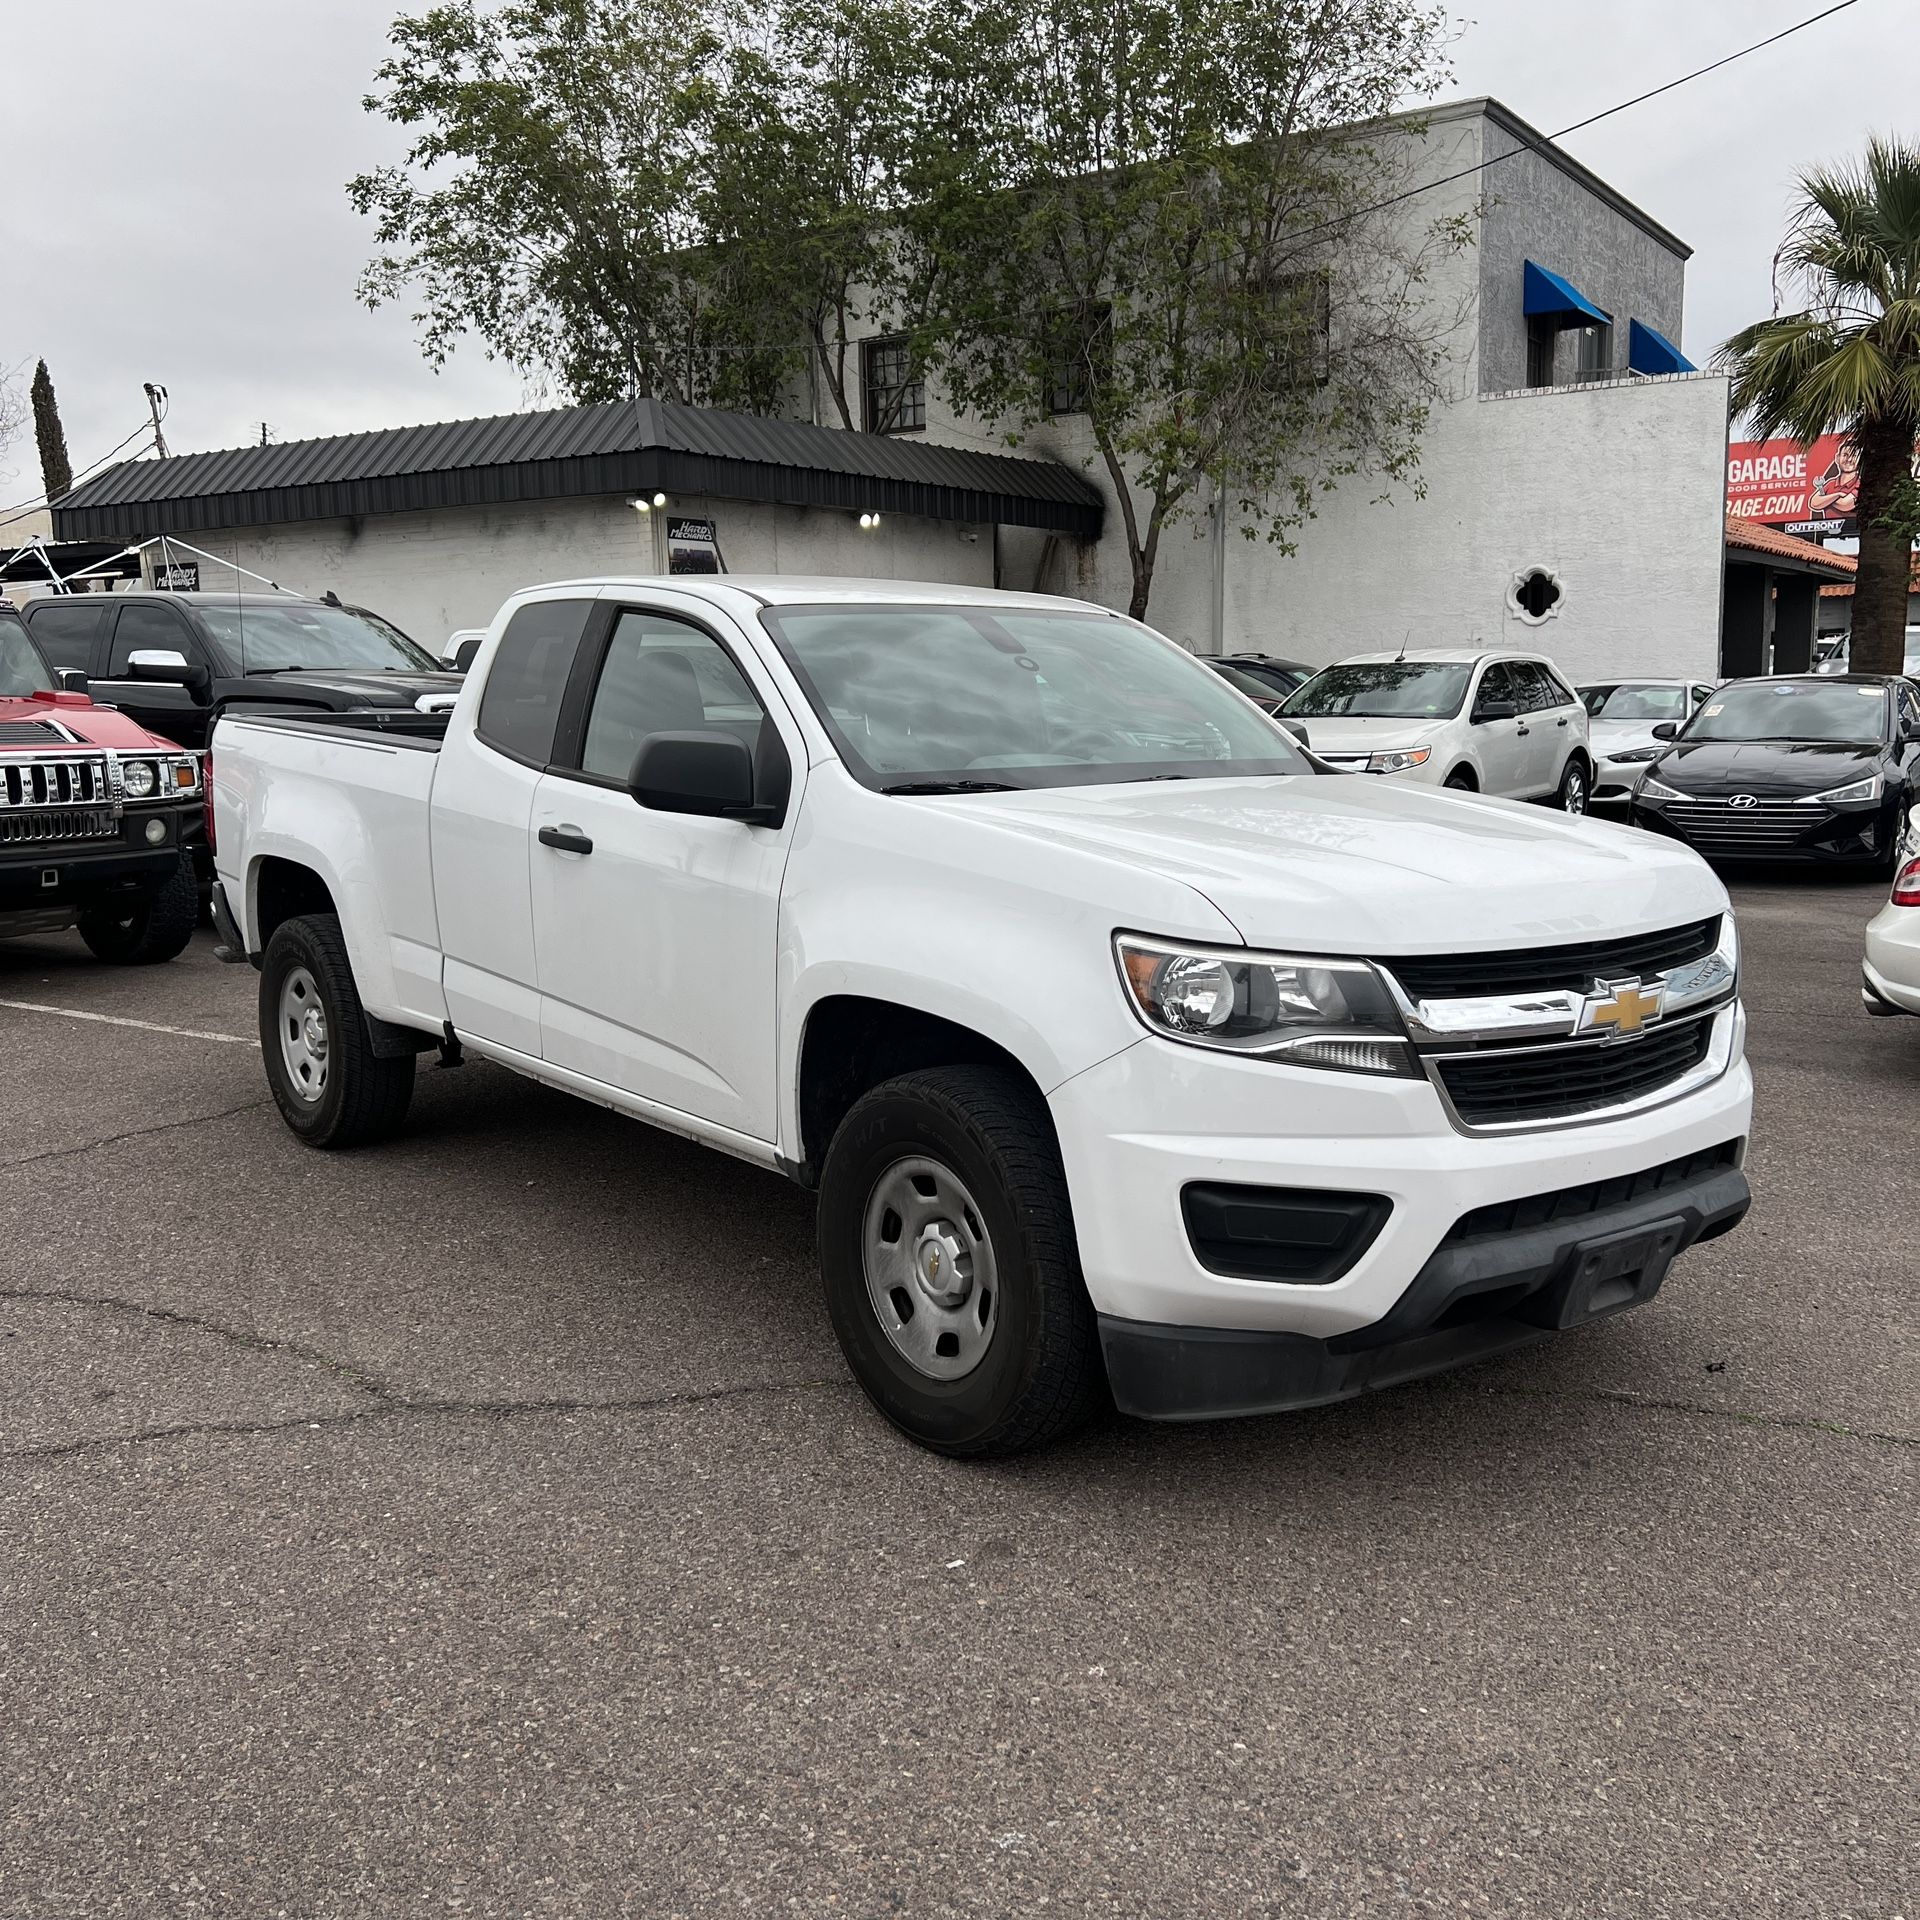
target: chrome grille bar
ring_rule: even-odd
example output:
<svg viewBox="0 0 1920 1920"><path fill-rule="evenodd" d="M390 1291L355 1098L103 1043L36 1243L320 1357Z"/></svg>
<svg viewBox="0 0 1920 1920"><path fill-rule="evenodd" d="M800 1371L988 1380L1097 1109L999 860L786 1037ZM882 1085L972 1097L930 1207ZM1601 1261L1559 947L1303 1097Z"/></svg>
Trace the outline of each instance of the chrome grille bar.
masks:
<svg viewBox="0 0 1920 1920"><path fill-rule="evenodd" d="M45 755L0 757L0 815L9 810L71 806L77 804L112 802L108 759L104 756Z"/></svg>
<svg viewBox="0 0 1920 1920"><path fill-rule="evenodd" d="M90 839L115 838L119 832L119 824L113 808L93 809L46 809L0 812L0 846L49 843Z"/></svg>

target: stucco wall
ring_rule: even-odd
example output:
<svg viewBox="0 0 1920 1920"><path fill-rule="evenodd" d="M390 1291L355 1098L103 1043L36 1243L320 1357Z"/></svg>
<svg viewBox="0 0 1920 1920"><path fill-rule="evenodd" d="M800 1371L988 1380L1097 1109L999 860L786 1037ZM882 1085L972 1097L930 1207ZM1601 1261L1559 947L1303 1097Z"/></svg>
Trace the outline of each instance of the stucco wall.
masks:
<svg viewBox="0 0 1920 1920"><path fill-rule="evenodd" d="M344 600L374 608L435 652L455 629L484 626L511 592L542 582L606 574L645 575L657 570L652 531L621 496L522 505L455 509L195 535L193 544L293 589L317 594L332 588ZM992 585L992 529L889 515L873 533L860 529L855 515L807 508L675 497L667 513L712 519L730 572L837 574ZM202 585L211 589L233 584L226 570L202 563Z"/></svg>
<svg viewBox="0 0 1920 1920"><path fill-rule="evenodd" d="M1697 375L1484 397L1439 411L1423 447L1426 498L1371 506L1360 493L1343 490L1302 534L1291 558L1235 538L1227 543L1225 650L1261 650L1318 664L1384 646L1516 645L1543 651L1577 679L1617 672L1712 675L1717 669L1723 546L1727 381L1721 376ZM1514 575L1535 566L1554 571L1564 590L1558 611L1536 626L1505 604ZM1179 635L1195 592L1190 569L1149 611L1153 623Z"/></svg>
<svg viewBox="0 0 1920 1920"><path fill-rule="evenodd" d="M1626 370L1630 319L1638 318L1679 344L1682 320L1685 256L1575 178L1516 139L1505 127L1490 119L1483 123L1486 155L1493 163L1483 177L1484 212L1480 230L1481 302L1479 336L1479 391L1491 393L1522 387L1527 375L1527 332L1523 306L1524 262L1529 259L1565 278L1613 318L1612 363L1617 372ZM1561 335L1555 377L1570 378L1576 351L1572 334Z"/></svg>

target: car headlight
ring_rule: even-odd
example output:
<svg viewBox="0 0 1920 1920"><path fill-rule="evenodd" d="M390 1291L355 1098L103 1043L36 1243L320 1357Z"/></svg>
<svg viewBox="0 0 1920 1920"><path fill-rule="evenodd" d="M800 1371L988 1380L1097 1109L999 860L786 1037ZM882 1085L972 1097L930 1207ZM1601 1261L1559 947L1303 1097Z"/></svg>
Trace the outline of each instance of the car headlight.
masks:
<svg viewBox="0 0 1920 1920"><path fill-rule="evenodd" d="M1685 799L1686 795L1660 781L1650 772L1643 776L1636 789L1636 798Z"/></svg>
<svg viewBox="0 0 1920 1920"><path fill-rule="evenodd" d="M1368 772L1378 774L1392 774L1406 771L1425 764L1431 756L1431 748L1421 747L1412 749L1377 752L1370 756L1367 765Z"/></svg>
<svg viewBox="0 0 1920 1920"><path fill-rule="evenodd" d="M1410 1077L1417 1075L1404 1028L1377 970L1365 963L1229 950L1189 949L1121 936L1114 943L1122 978L1135 1011L1152 1032L1187 1044L1329 1070Z"/></svg>
<svg viewBox="0 0 1920 1920"><path fill-rule="evenodd" d="M151 761L128 760L121 763L122 782L125 793L131 798L140 799L151 797L159 785L157 768Z"/></svg>
<svg viewBox="0 0 1920 1920"><path fill-rule="evenodd" d="M1881 775L1877 772L1867 778L1812 796L1813 802L1829 804L1857 804L1877 801L1881 796L1883 784Z"/></svg>
<svg viewBox="0 0 1920 1920"><path fill-rule="evenodd" d="M1619 764L1636 764L1650 762L1657 758L1663 750L1660 746L1648 746L1601 753L1601 758Z"/></svg>

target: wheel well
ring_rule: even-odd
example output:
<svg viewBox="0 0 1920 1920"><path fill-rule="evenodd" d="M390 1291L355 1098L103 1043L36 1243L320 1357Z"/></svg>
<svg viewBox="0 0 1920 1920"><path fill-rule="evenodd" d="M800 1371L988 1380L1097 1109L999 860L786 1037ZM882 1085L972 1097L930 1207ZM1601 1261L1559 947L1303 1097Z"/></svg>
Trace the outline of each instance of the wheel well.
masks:
<svg viewBox="0 0 1920 1920"><path fill-rule="evenodd" d="M1452 785L1463 781L1468 789L1478 792L1478 779L1471 765L1462 761L1449 771L1443 784Z"/></svg>
<svg viewBox="0 0 1920 1920"><path fill-rule="evenodd" d="M902 1073L937 1065L993 1065L1017 1075L1041 1097L1038 1085L1018 1058L977 1031L923 1011L861 996L833 996L818 1003L808 1015L799 1061L799 1110L803 1161L790 1170L803 1186L815 1186L826 1151L842 1119L864 1092Z"/></svg>
<svg viewBox="0 0 1920 1920"><path fill-rule="evenodd" d="M325 881L312 869L278 856L264 858L256 869L254 938L262 951L276 929L287 920L307 914L335 914L337 910Z"/></svg>

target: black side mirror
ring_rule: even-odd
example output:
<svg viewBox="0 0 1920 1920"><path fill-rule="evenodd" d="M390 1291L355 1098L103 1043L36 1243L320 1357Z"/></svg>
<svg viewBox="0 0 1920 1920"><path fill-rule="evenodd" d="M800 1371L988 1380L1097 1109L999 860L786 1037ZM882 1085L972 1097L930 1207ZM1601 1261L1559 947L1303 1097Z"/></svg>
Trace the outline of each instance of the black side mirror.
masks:
<svg viewBox="0 0 1920 1920"><path fill-rule="evenodd" d="M480 647L483 643L482 638L475 638L462 642L455 651L452 660L452 670L463 674L469 671Z"/></svg>
<svg viewBox="0 0 1920 1920"><path fill-rule="evenodd" d="M58 690L90 696L90 677L85 671L77 669L57 669L55 676Z"/></svg>
<svg viewBox="0 0 1920 1920"><path fill-rule="evenodd" d="M1671 741L1678 737L1680 730L1678 723L1669 721L1658 723L1652 727L1651 732L1653 738L1664 741Z"/></svg>
<svg viewBox="0 0 1920 1920"><path fill-rule="evenodd" d="M1517 718L1519 710L1517 703L1511 700L1491 699L1477 703L1471 717L1471 724L1485 724L1494 721Z"/></svg>
<svg viewBox="0 0 1920 1920"><path fill-rule="evenodd" d="M778 825L785 808L776 804L756 805L753 753L734 733L715 731L660 731L644 737L634 763L628 787L638 804L651 810L734 819L753 825Z"/></svg>

